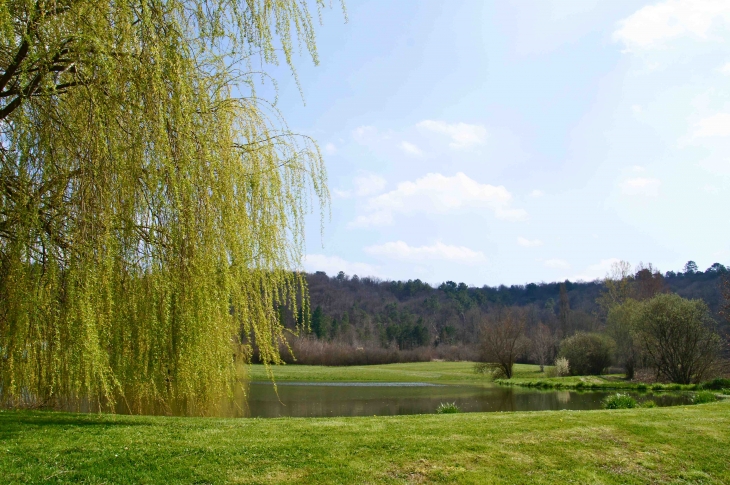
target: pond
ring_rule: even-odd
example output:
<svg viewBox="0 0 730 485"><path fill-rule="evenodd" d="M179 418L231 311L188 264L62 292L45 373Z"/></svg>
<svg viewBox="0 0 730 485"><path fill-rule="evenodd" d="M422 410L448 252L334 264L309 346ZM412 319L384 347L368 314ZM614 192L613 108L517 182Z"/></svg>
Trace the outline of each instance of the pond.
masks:
<svg viewBox="0 0 730 485"><path fill-rule="evenodd" d="M607 396L616 392L600 391L537 390L525 388L493 386L486 387L455 385L438 385L422 383L346 382L318 383L302 382L281 382L277 383L278 397L271 382L250 382L248 404L244 414L251 417L319 417L421 414L434 413L441 403L455 402L462 412L536 411L541 410L585 410L600 409L602 400ZM659 406L688 404L692 398L689 394L645 393L630 393L640 402L651 399Z"/></svg>

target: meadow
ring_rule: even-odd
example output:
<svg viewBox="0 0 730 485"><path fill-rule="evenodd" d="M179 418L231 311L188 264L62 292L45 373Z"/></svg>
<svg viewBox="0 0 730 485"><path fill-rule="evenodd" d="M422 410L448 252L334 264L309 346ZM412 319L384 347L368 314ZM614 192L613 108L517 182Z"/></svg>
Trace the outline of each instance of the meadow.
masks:
<svg viewBox="0 0 730 485"><path fill-rule="evenodd" d="M340 418L307 418L247 419L80 414L32 411L0 411L0 480L4 483L447 483L713 483L729 483L730 433L730 400L715 403L661 408L620 410L439 414ZM278 381L334 381L425 382L449 384L493 385L488 377L474 373L472 362L434 362L360 367L282 366L274 369ZM540 375L538 366L517 365L516 379L530 380ZM267 379L264 366L251 366L248 377L258 380Z"/></svg>
<svg viewBox="0 0 730 485"><path fill-rule="evenodd" d="M481 413L349 418L217 419L78 414L43 412L0 412L0 467L3 483L454 483L597 483L608 484L643 483L729 483L730 432L730 401L718 403L664 408L600 411L556 411L517 413Z"/></svg>
<svg viewBox="0 0 730 485"><path fill-rule="evenodd" d="M420 382L442 384L493 385L492 380L488 375L474 373L474 362L465 362L423 362L341 367L329 366L286 365L271 367L276 381L290 381L333 382L343 381L378 382ZM536 380L545 374L539 372L539 366L527 364L515 364L515 378L530 380ZM248 371L248 377L252 380L269 380L266 369L263 365L251 365Z"/></svg>

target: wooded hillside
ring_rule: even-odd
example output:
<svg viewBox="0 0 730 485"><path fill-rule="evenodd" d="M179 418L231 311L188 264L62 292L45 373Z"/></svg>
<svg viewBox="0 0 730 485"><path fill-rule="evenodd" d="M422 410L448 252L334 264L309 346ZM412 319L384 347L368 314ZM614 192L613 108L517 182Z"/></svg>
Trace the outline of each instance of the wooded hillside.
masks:
<svg viewBox="0 0 730 485"><path fill-rule="evenodd" d="M525 308L527 332L541 322L547 325L558 337L563 338L578 331L601 331L605 324L605 311L599 302L606 284L604 280L571 282L533 283L523 285L470 287L463 283L448 281L434 287L419 280L389 281L341 273L333 276L318 272L307 276L311 299L310 312L310 338L362 347L396 347L402 350L446 344L477 344L480 323L487 314L499 308L515 306ZM730 327L721 314L723 303L722 283L729 270L717 262L705 271L697 271L695 263L689 262L684 271L660 273L651 266L641 266L628 278L631 294L637 298L663 292L676 293L685 298L698 298L705 301L725 335ZM290 327L296 323L291 314L287 319Z"/></svg>

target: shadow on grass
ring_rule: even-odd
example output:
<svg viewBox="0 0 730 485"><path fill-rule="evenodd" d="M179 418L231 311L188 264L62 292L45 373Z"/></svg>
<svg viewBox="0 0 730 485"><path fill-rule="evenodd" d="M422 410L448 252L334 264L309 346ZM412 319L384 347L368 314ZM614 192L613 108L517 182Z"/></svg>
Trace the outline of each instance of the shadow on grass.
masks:
<svg viewBox="0 0 730 485"><path fill-rule="evenodd" d="M25 429L40 426L51 429L56 428L82 427L86 428L91 427L105 428L139 426L146 426L152 424L143 418L131 418L127 416L122 417L111 415L87 414L77 414L61 412L43 411L1 411L0 416L0 440L7 440Z"/></svg>

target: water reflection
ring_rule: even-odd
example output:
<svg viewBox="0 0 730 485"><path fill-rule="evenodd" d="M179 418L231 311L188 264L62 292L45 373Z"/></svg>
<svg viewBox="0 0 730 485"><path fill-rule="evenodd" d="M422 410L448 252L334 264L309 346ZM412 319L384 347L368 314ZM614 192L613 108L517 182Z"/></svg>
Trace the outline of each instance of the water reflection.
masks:
<svg viewBox="0 0 730 485"><path fill-rule="evenodd" d="M585 410L600 409L602 399L615 392L552 390L539 390L515 387L487 386L459 386L412 382L405 383L369 382L278 382L276 392L270 381L255 381L238 389L233 398L223 400L203 409L185 403L131 402L119 399L113 411L120 414L239 417L314 417L425 414L434 413L441 403L454 403L464 412L536 411L543 410ZM640 402L652 399L659 407L691 403L691 393L630 393ZM87 401L58 402L55 409L74 412L98 412L111 410Z"/></svg>
<svg viewBox="0 0 730 485"><path fill-rule="evenodd" d="M284 383L278 383L278 397L270 382L251 382L246 415L253 417L271 417L290 416L294 417L392 415L434 413L441 402L455 402L463 412L535 411L540 410L588 410L601 408L601 401L612 392L544 391L507 387L442 386L411 383L405 386L401 383ZM686 394L633 394L639 402L650 399L660 406L665 406L690 403L690 396Z"/></svg>

